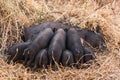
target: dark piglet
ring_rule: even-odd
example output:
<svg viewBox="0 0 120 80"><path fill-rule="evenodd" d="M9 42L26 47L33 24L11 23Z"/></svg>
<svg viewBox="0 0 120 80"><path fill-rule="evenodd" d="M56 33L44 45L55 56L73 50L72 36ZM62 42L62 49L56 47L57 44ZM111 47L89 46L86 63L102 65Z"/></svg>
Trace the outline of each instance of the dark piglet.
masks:
<svg viewBox="0 0 120 80"><path fill-rule="evenodd" d="M73 26L61 23L57 22L46 22L39 25L36 25L28 27L29 28L24 28L24 36L25 40L23 41L26 41L30 39L30 40L34 40L38 34L40 32L47 28L51 28L52 30L55 29L56 29L56 30L61 28L65 30L67 30L72 27L73 27ZM80 28L76 27L74 27L78 29Z"/></svg>
<svg viewBox="0 0 120 80"><path fill-rule="evenodd" d="M8 63L10 63L12 59L13 62L20 60L24 60L25 57L23 55L24 50L29 46L31 42L21 42L23 43L19 43L12 45L14 46L9 47L7 52L9 56L8 61Z"/></svg>
<svg viewBox="0 0 120 80"><path fill-rule="evenodd" d="M40 50L40 52L36 55L35 60L35 64L33 70L35 70L39 67L47 68L48 62L48 60L47 49L44 49Z"/></svg>
<svg viewBox="0 0 120 80"><path fill-rule="evenodd" d="M26 55L25 59L25 63L24 64L27 66L31 66L29 65L33 62L36 55L40 50L41 49L43 49L47 47L54 33L53 32L51 28L46 28L46 29L39 33L39 34L36 38L26 50L25 48L24 55ZM29 60L28 61L28 59L29 59ZM27 64L28 65L26 65L26 64Z"/></svg>
<svg viewBox="0 0 120 80"><path fill-rule="evenodd" d="M102 50L106 49L107 47L107 45L106 45L104 37L101 31L100 30L99 26L97 26L95 31L92 31L87 29L79 30L78 32L80 37L82 38L92 46L92 47L101 49Z"/></svg>
<svg viewBox="0 0 120 80"><path fill-rule="evenodd" d="M62 54L62 56L61 61L63 66L65 67L70 66L70 67L74 66L74 58L72 52L68 50L65 50Z"/></svg>
<svg viewBox="0 0 120 80"><path fill-rule="evenodd" d="M67 46L68 50L70 50L73 54L75 61L75 63L80 64L78 63L83 63L83 59L82 58L84 51L83 52L83 47L79 38L78 32L73 28L70 28L67 33ZM79 67L78 64L77 67Z"/></svg>
<svg viewBox="0 0 120 80"><path fill-rule="evenodd" d="M49 47L49 50L48 50L48 56L49 56L50 64L54 64L54 70L57 70L58 68L57 68L57 64L59 64L60 62L61 55L63 51L65 49L65 42L66 42L66 32L63 29L59 29L55 33L54 37L52 39ZM58 63L56 64L56 63Z"/></svg>

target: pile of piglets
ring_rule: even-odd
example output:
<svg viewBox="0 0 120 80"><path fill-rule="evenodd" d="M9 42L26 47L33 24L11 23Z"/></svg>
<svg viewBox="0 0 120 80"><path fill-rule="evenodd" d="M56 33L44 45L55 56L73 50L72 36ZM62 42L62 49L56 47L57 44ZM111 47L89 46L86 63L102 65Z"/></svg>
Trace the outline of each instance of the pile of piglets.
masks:
<svg viewBox="0 0 120 80"><path fill-rule="evenodd" d="M74 66L78 68L81 64L86 63L94 59L95 59L94 51L93 48L95 48L103 50L107 48L104 38L104 37L99 27L100 26L96 26L96 30L93 31L88 29L81 29L77 27L73 27L73 26L60 23L56 22L47 22L39 25L33 26L27 27L29 28L24 28L24 33L22 37L23 42L15 44L9 47L8 48L7 52L9 56L8 58L8 62L9 64L12 60L14 62L22 60L24 65L27 67L31 67L32 65L32 69L35 70L40 67L45 68L46 68L50 65L52 66L54 70L57 70L58 68L58 64L62 64L65 67L72 67Z"/></svg>

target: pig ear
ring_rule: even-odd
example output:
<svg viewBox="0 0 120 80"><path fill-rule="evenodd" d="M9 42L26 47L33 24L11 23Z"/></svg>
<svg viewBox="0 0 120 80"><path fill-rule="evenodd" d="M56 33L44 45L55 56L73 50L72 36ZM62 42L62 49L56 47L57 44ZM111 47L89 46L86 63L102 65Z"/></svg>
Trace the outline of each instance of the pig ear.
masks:
<svg viewBox="0 0 120 80"><path fill-rule="evenodd" d="M100 25L96 25L95 29L95 33L100 33L100 29L101 30L99 26Z"/></svg>
<svg viewBox="0 0 120 80"><path fill-rule="evenodd" d="M91 47L91 45L86 41L82 38L80 38L82 46Z"/></svg>
<svg viewBox="0 0 120 80"><path fill-rule="evenodd" d="M80 38L80 40L83 46L84 41L83 38Z"/></svg>
<svg viewBox="0 0 120 80"><path fill-rule="evenodd" d="M24 50L23 55L24 55L28 52L28 48Z"/></svg>
<svg viewBox="0 0 120 80"><path fill-rule="evenodd" d="M7 49L6 47L4 51L8 54L9 54L9 48L10 50L9 46Z"/></svg>
<svg viewBox="0 0 120 80"><path fill-rule="evenodd" d="M16 48L16 49L17 54L19 49L17 48Z"/></svg>

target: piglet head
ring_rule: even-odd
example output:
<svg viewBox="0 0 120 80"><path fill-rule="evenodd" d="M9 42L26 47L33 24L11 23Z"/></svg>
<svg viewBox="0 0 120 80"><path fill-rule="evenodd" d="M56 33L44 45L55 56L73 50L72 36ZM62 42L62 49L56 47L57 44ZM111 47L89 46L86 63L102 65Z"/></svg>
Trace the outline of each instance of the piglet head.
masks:
<svg viewBox="0 0 120 80"><path fill-rule="evenodd" d="M99 49L105 50L107 47L104 36L103 35L101 31L99 26L97 24L95 31L94 31L97 37L96 36L97 42L98 46L99 44Z"/></svg>

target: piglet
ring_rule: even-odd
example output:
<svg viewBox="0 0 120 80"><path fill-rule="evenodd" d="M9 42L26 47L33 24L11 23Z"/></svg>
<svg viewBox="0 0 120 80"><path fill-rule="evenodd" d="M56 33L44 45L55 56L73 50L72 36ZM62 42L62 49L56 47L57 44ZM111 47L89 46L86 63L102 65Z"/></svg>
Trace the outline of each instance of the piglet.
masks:
<svg viewBox="0 0 120 80"><path fill-rule="evenodd" d="M36 55L35 60L35 64L33 70L35 70L39 67L47 68L48 60L47 49L44 49L40 50L40 52Z"/></svg>
<svg viewBox="0 0 120 80"><path fill-rule="evenodd" d="M54 33L53 32L51 28L46 28L46 29L39 33L39 34L35 39L35 41L34 39L30 46L26 49L25 50L23 55L26 55L25 60L25 64L26 66L30 66L30 65L34 60L35 57L40 50L46 48L48 45ZM28 61L28 59L29 59L29 60Z"/></svg>
<svg viewBox="0 0 120 80"><path fill-rule="evenodd" d="M74 58L72 52L68 50L64 50L66 51L63 51L61 61L63 66L65 67L70 66L71 68L74 64Z"/></svg>
<svg viewBox="0 0 120 80"><path fill-rule="evenodd" d="M10 57L8 59L8 63L12 62L10 61L12 60L14 62L20 60L24 60L25 56L23 56L23 53L25 49L29 46L31 42L21 42L23 43L19 43L15 44L8 48L7 53Z"/></svg>
<svg viewBox="0 0 120 80"><path fill-rule="evenodd" d="M55 33L55 34L50 43L48 53L49 58L50 62L50 64L54 64L54 70L57 70L58 69L57 66L58 63L59 65L62 52L66 49L65 48L66 36L66 32L62 29L58 29ZM56 62L57 64L55 64Z"/></svg>

